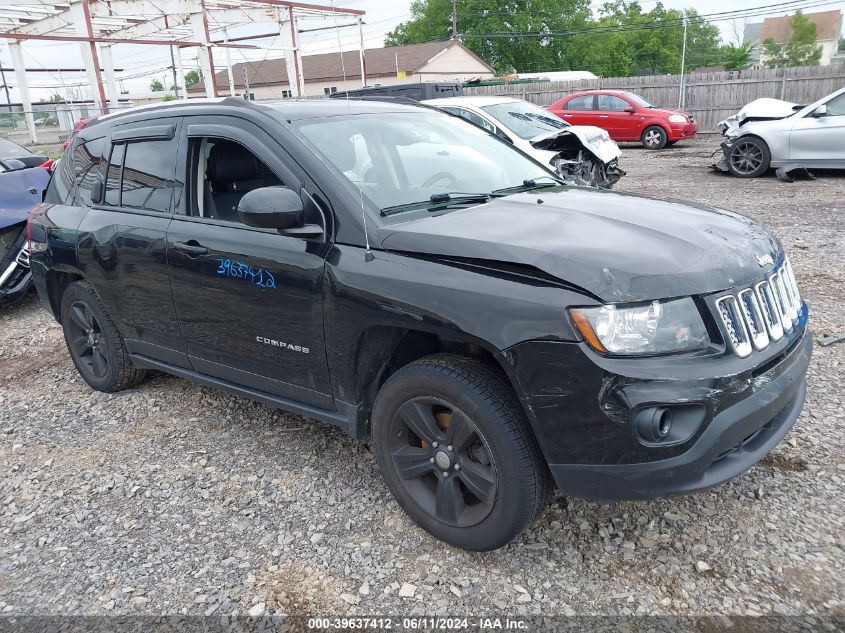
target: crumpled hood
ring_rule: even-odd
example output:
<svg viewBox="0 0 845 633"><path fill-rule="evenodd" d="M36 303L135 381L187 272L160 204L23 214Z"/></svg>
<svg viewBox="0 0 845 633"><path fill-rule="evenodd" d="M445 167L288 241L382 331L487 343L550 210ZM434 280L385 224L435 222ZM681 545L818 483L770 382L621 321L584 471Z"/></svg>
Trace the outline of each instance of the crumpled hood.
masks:
<svg viewBox="0 0 845 633"><path fill-rule="evenodd" d="M774 120L786 118L803 107L794 103L771 98L760 98L749 103L735 114L720 122L717 127L723 134L728 135L736 131L748 120Z"/></svg>
<svg viewBox="0 0 845 633"><path fill-rule="evenodd" d="M0 173L0 230L25 221L30 211L41 202L42 192L47 186L50 176L46 169L37 167L8 172Z"/></svg>
<svg viewBox="0 0 845 633"><path fill-rule="evenodd" d="M738 214L685 202L573 187L561 187L514 195L469 208L378 228L383 249L505 262L531 266L594 294L606 302L630 302L715 292L760 278L768 266L766 255L777 261L782 250L777 239L762 227Z"/></svg>
<svg viewBox="0 0 845 633"><path fill-rule="evenodd" d="M616 143L611 138L606 130L595 126L579 126L569 126L560 130L556 130L530 138L529 143L536 149L558 152L571 147L577 147L579 143L594 154L601 162L608 163L620 157L621 151ZM573 135L577 141L573 142Z"/></svg>

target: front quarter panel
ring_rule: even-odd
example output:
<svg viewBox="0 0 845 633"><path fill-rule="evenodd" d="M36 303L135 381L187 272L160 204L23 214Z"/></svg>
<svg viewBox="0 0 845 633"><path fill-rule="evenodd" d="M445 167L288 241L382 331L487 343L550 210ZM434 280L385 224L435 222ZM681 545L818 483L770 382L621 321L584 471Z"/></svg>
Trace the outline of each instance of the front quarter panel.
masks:
<svg viewBox="0 0 845 633"><path fill-rule="evenodd" d="M772 167L777 167L784 162L789 160L789 135L792 124L791 118L782 120L750 122L740 128L741 133L737 138L750 135L762 138L766 143L770 151Z"/></svg>
<svg viewBox="0 0 845 633"><path fill-rule="evenodd" d="M529 340L576 341L566 311L566 306L595 302L571 290L540 281L507 274L488 273L397 253L374 251L372 259L368 261L363 248L335 245L327 258L327 279L325 295L325 324L327 353L336 398L348 402L358 402L356 378L350 368L355 367L360 344L367 330L374 327L386 327L430 333L447 340L476 344L494 354L519 342Z"/></svg>

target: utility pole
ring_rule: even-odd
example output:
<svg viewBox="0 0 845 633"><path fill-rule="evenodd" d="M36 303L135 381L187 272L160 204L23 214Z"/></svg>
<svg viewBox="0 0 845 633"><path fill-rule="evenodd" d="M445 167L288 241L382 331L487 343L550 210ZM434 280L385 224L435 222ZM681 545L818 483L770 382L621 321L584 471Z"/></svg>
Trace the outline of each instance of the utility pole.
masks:
<svg viewBox="0 0 845 633"><path fill-rule="evenodd" d="M683 37L682 52L680 72L680 79L679 102L678 108L682 108L684 106L685 98L685 58L687 39L687 17L684 13L683 20Z"/></svg>
<svg viewBox="0 0 845 633"><path fill-rule="evenodd" d="M243 69L244 91L245 89L243 97L247 100L250 100L250 91L249 80L248 67L245 65Z"/></svg>
<svg viewBox="0 0 845 633"><path fill-rule="evenodd" d="M171 61L171 65L173 80L173 89L174 93L178 98L179 83L177 79L177 73L174 54L173 46L169 46Z"/></svg>
<svg viewBox="0 0 845 633"><path fill-rule="evenodd" d="M451 39L456 41L458 40L457 23L457 19L456 8L457 0L452 0L451 26L452 34Z"/></svg>

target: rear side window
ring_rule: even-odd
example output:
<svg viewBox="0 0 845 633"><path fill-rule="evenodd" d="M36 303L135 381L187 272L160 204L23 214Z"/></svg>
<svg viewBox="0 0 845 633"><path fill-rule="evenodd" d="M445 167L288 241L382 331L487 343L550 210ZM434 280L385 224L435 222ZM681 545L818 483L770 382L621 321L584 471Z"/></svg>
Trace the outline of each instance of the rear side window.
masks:
<svg viewBox="0 0 845 633"><path fill-rule="evenodd" d="M173 179L174 161L176 148L174 140L148 140L123 143L113 145L109 163L105 196L105 203L110 205L169 213L174 184Z"/></svg>
<svg viewBox="0 0 845 633"><path fill-rule="evenodd" d="M570 110L593 110L593 103L594 95L582 95L574 98L567 102L565 109Z"/></svg>
<svg viewBox="0 0 845 633"><path fill-rule="evenodd" d="M74 164L72 151L68 150L59 161L57 166L54 169L44 199L45 202L53 204L67 204L72 194L74 181Z"/></svg>
<svg viewBox="0 0 845 633"><path fill-rule="evenodd" d="M106 144L105 138L101 138L84 141L80 140L74 145L73 156L73 165L79 196L83 203L87 205L91 205L91 189L93 184L99 176L103 151Z"/></svg>
<svg viewBox="0 0 845 633"><path fill-rule="evenodd" d="M112 146L111 154L107 171L104 201L105 205L120 206L120 192L123 160L125 149L125 144L118 144Z"/></svg>

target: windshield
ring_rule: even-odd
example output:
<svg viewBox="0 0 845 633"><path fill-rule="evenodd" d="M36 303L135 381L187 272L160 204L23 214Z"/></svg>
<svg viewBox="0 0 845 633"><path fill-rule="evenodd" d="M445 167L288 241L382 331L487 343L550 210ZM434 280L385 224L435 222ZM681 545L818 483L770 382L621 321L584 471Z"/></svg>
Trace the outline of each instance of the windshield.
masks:
<svg viewBox="0 0 845 633"><path fill-rule="evenodd" d="M360 188L364 196L381 210L428 201L439 194L480 194L522 185L523 181L551 175L539 165L487 132L459 118L423 109L418 112L371 114L310 119L299 122L298 128L307 140L311 143L354 184Z"/></svg>
<svg viewBox="0 0 845 633"><path fill-rule="evenodd" d="M482 106L482 109L507 128L523 139L529 139L568 127L569 124L547 111L531 103L522 101L511 102Z"/></svg>
<svg viewBox="0 0 845 633"><path fill-rule="evenodd" d="M622 93L630 100L635 102L642 107L649 108L653 108L657 106L655 106L640 96L634 93L628 92Z"/></svg>
<svg viewBox="0 0 845 633"><path fill-rule="evenodd" d="M30 155L31 152L15 143L8 140L0 138L0 158L17 158L23 156Z"/></svg>

